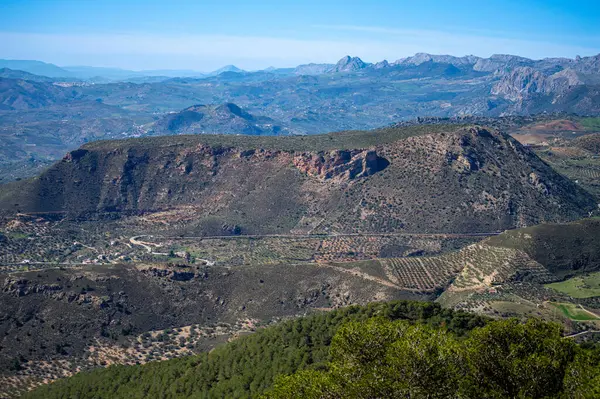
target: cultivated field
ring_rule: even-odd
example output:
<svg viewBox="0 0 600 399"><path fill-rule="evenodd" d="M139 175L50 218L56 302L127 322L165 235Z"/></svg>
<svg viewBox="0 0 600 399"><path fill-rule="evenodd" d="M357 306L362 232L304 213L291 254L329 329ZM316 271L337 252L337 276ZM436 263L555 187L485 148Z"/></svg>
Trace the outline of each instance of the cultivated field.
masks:
<svg viewBox="0 0 600 399"><path fill-rule="evenodd" d="M545 285L547 287L566 294L574 298L591 298L600 296L600 272L598 272L583 276L578 276L564 281Z"/></svg>

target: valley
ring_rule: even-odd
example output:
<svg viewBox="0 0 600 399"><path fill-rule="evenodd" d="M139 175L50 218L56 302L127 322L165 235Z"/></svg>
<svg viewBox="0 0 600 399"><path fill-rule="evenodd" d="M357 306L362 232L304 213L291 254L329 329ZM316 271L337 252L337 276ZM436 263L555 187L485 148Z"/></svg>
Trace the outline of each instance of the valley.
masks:
<svg viewBox="0 0 600 399"><path fill-rule="evenodd" d="M571 289L555 289L571 279L590 279L600 268L598 201L593 190L594 179L575 181L572 176L537 157L578 145L585 159L595 160L594 130L571 135L577 126L568 118L548 122L526 117L489 120L489 126L473 124L473 119L432 119L367 131L350 131L310 136L177 135L94 142L72 151L38 176L0 185L0 262L2 309L0 324L1 395L11 397L58 378L112 364L135 365L197 354L293 317L329 312L347 305L396 300L434 300L445 309L471 312L494 318L536 316L561 323L578 340L593 340L600 325L597 295L569 295Z"/></svg>
<svg viewBox="0 0 600 399"><path fill-rule="evenodd" d="M600 2L451 2L337 1L141 1L4 0L0 16L0 399L600 399L600 37L597 33Z"/></svg>
<svg viewBox="0 0 600 399"><path fill-rule="evenodd" d="M600 328L598 296L571 296L553 288L562 279L594 272L600 267L600 249L596 240L600 227L599 219L589 219L571 224L539 226L511 231L485 238L466 235L422 235L406 236L382 235L329 237L180 237L175 239L156 236L133 237L139 255L123 262L68 263L48 265L22 264L15 268L3 269L4 279L2 294L8 317L1 325L4 332L2 361L8 371L1 377L8 392L18 392L75 372L115 364L141 364L199 353L218 344L295 315L318 313L350 304L399 299L435 300L445 307L499 317L533 315L565 324L569 333L585 338ZM146 249L174 253L174 257L153 254ZM398 252L410 245L416 253Z"/></svg>

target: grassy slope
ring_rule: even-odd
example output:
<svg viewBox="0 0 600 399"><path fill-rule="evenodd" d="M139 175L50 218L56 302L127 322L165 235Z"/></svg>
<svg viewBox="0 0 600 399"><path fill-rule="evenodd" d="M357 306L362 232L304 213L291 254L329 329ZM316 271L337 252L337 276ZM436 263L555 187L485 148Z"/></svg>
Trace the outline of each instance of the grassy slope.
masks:
<svg viewBox="0 0 600 399"><path fill-rule="evenodd" d="M566 294L574 298L588 298L600 296L600 272L599 272L588 275L575 277L564 281L545 285L547 287Z"/></svg>
<svg viewBox="0 0 600 399"><path fill-rule="evenodd" d="M600 131L600 117L587 117L579 119L579 123L587 130L594 131Z"/></svg>
<svg viewBox="0 0 600 399"><path fill-rule="evenodd" d="M290 137L274 136L222 135L196 135L162 136L157 137L98 141L87 144L82 147L89 150L128 148L134 145L138 148L178 145L192 146L200 144L206 144L214 147L255 148L260 148L268 150L297 151L327 151L337 149L350 149L365 148L401 140L414 136L458 130L464 126L456 125L423 125L421 126L383 128L370 131L345 131L326 134L321 134L306 136L294 136Z"/></svg>
<svg viewBox="0 0 600 399"><path fill-rule="evenodd" d="M599 318L594 316L593 314L585 310L579 306L575 304L569 303L551 303L551 305L555 307L559 310L568 318L572 320L579 321L583 321L598 320Z"/></svg>

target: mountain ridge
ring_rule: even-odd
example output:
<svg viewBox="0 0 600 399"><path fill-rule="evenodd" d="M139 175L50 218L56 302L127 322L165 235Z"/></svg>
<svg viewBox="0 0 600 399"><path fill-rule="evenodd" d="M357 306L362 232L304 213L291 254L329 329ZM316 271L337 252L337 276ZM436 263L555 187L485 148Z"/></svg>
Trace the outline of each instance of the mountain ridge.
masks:
<svg viewBox="0 0 600 399"><path fill-rule="evenodd" d="M297 74L314 69L320 73L344 72L355 71L368 67L375 67L380 68L386 65L391 67L402 65L419 65L426 62L445 63L460 67L469 66L478 71L494 72L502 68L514 68L520 66L531 66L547 70L558 67L565 68L569 67L581 73L600 73L600 54L589 56L571 58L561 57L535 59L509 54L494 54L487 58L474 55L459 56L444 54L417 53L411 56L400 58L390 64L385 60L367 63L355 56L345 56L340 59L337 64L319 63L302 64L292 68L284 68L270 67L262 70L268 72L283 70ZM209 73L190 70L173 70L169 69L155 70L130 70L118 68L85 66L69 66L61 67L40 61L18 60L0 60L0 66L44 76L61 78L72 77L91 78L95 76L102 76L102 71L112 74L117 73L127 78L146 76L190 77L214 76L224 72L247 72L233 65L226 65ZM357 63L347 70L340 70L340 67L345 66L348 62ZM42 67L47 67L48 75L40 73ZM118 79L118 75L111 77Z"/></svg>
<svg viewBox="0 0 600 399"><path fill-rule="evenodd" d="M593 197L573 183L555 172L532 152L504 134L480 127L463 128L440 125L384 129L379 132L361 132L305 137L201 136L173 136L90 143L72 152L37 178L0 186L0 208L4 212L49 212L64 211L77 215L111 212L143 212L190 205L197 208L198 220L188 227L202 235L212 232L215 220L224 225L237 225L244 234L269 234L301 229L310 220L320 220L319 230L364 233L384 231L428 232L489 232L547 222L563 222L585 216L597 207ZM426 151L430 154L426 159L421 155Z"/></svg>

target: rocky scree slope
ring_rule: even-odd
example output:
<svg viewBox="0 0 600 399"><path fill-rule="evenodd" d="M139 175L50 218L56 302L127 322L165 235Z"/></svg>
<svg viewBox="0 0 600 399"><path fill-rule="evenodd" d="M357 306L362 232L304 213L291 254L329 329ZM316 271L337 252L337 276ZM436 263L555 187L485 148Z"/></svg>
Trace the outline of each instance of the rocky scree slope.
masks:
<svg viewBox="0 0 600 399"><path fill-rule="evenodd" d="M199 234L217 234L216 226L239 225L242 233L273 233L294 231L319 232L488 232L548 222L561 222L581 218L598 207L592 196L552 169L527 148L503 133L480 127L442 126L395 128L376 131L304 137L178 136L91 143L71 153L40 176L32 179L0 186L0 208L3 213L64 211L74 216L91 215L108 212L146 212L188 205L196 206L198 217L188 228Z"/></svg>

